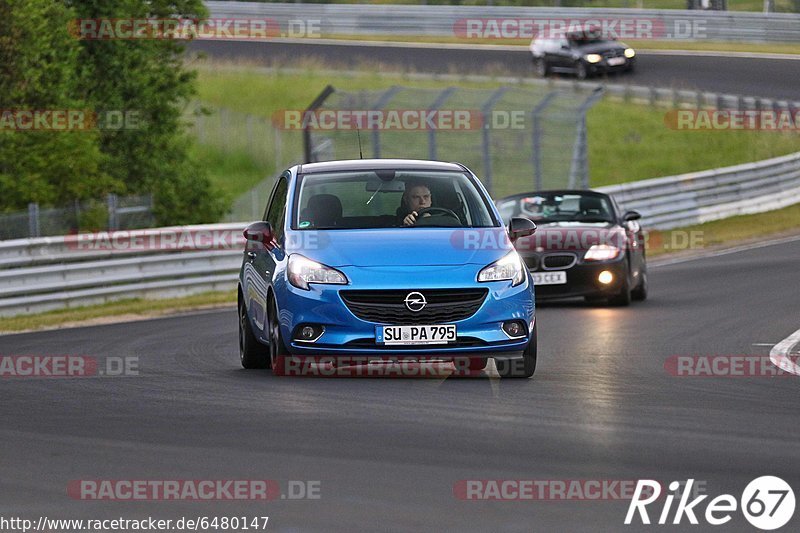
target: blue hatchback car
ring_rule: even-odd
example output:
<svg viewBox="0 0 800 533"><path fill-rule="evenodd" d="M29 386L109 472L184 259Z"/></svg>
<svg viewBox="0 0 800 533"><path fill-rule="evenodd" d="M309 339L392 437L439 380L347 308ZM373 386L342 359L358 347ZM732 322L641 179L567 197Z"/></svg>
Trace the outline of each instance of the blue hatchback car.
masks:
<svg viewBox="0 0 800 533"><path fill-rule="evenodd" d="M262 221L249 225L244 232L247 242L238 288L240 358L244 368L270 368L278 375L286 373L286 361L318 358L349 365L355 360L451 361L475 371L483 368L492 357L501 376L530 378L536 367L537 341L533 284L530 273L513 246L513 241L536 231L530 219L512 219L507 229L485 188L471 171L458 163L389 159L372 159L304 164L287 169L277 180Z"/></svg>

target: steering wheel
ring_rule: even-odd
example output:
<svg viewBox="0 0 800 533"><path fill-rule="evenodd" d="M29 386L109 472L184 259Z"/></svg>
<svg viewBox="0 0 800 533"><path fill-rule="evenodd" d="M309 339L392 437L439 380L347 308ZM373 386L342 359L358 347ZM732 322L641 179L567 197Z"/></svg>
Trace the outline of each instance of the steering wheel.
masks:
<svg viewBox="0 0 800 533"><path fill-rule="evenodd" d="M440 207L428 207L418 211L417 220L418 222L424 214L428 214L432 216L447 216L452 217L461 222L461 221L457 214L453 211L449 209Z"/></svg>

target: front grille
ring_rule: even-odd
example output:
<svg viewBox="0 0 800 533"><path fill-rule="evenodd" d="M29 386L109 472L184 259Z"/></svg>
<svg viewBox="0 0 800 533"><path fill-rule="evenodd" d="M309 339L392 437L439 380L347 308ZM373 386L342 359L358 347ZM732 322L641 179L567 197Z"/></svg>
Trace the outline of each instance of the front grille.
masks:
<svg viewBox="0 0 800 533"><path fill-rule="evenodd" d="M577 256L573 254L553 254L544 256L543 261L543 270L562 270L570 268L577 262Z"/></svg>
<svg viewBox="0 0 800 533"><path fill-rule="evenodd" d="M479 309L488 293L488 288L477 289L383 290L342 290L340 294L344 302L353 314L362 320L378 323L396 325L437 324L449 323L469 318ZM419 292L428 300L426 305L420 312L412 312L406 306L404 301L409 292Z"/></svg>
<svg viewBox="0 0 800 533"><path fill-rule="evenodd" d="M616 49L612 50L604 51L602 54L603 57L608 58L620 57L624 56L624 50L622 49Z"/></svg>
<svg viewBox="0 0 800 533"><path fill-rule="evenodd" d="M522 256L524 261L529 270L534 271L539 268L539 256L535 255L530 255L526 256Z"/></svg>

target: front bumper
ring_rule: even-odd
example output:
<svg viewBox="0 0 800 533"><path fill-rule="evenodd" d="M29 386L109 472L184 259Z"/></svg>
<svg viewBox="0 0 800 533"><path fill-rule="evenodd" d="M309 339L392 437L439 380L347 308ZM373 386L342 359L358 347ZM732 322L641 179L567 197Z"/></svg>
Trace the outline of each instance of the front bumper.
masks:
<svg viewBox="0 0 800 533"><path fill-rule="evenodd" d="M312 284L311 290L305 291L287 284L277 293L281 330L288 352L297 356L331 356L342 357L387 356L410 359L460 357L515 357L521 354L529 341L534 322L535 311L530 279L515 287L508 281L481 283L474 281L480 267L473 265L427 267L410 271L399 267L340 268L348 277L350 285L330 285ZM381 324L360 319L345 305L339 290L384 290L399 289L424 292L428 289L461 289L474 287L488 288L488 293L477 311L466 319L449 322L457 326L457 343L448 345L406 346L384 346L375 343L376 326ZM324 333L313 343L294 340L291 335L301 324L317 324L324 327ZM527 336L519 339L510 339L501 328L502 322L515 319L523 321L528 327Z"/></svg>
<svg viewBox="0 0 800 533"><path fill-rule="evenodd" d="M558 285L537 285L535 288L537 300L546 300L584 296L607 297L614 296L620 292L624 279L627 274L626 259L623 254L619 259L608 262L577 263L573 267L566 269L567 283ZM601 284L598 279L599 274L604 271L610 271L614 279L608 284Z"/></svg>
<svg viewBox="0 0 800 533"><path fill-rule="evenodd" d="M597 63L591 64L587 63L588 70L590 74L599 74L629 70L635 66L636 58L625 58L626 60L622 65L609 65L606 58Z"/></svg>

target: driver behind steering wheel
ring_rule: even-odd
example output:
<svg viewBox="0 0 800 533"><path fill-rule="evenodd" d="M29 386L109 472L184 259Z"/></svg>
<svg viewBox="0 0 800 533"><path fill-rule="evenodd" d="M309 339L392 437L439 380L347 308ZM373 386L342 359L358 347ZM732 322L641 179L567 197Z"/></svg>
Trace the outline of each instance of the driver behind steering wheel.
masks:
<svg viewBox="0 0 800 533"><path fill-rule="evenodd" d="M410 226L415 225L420 211L431 207L431 191L427 185L418 183L416 184L408 184L405 189L398 212L404 226ZM423 217L432 216L424 212Z"/></svg>

